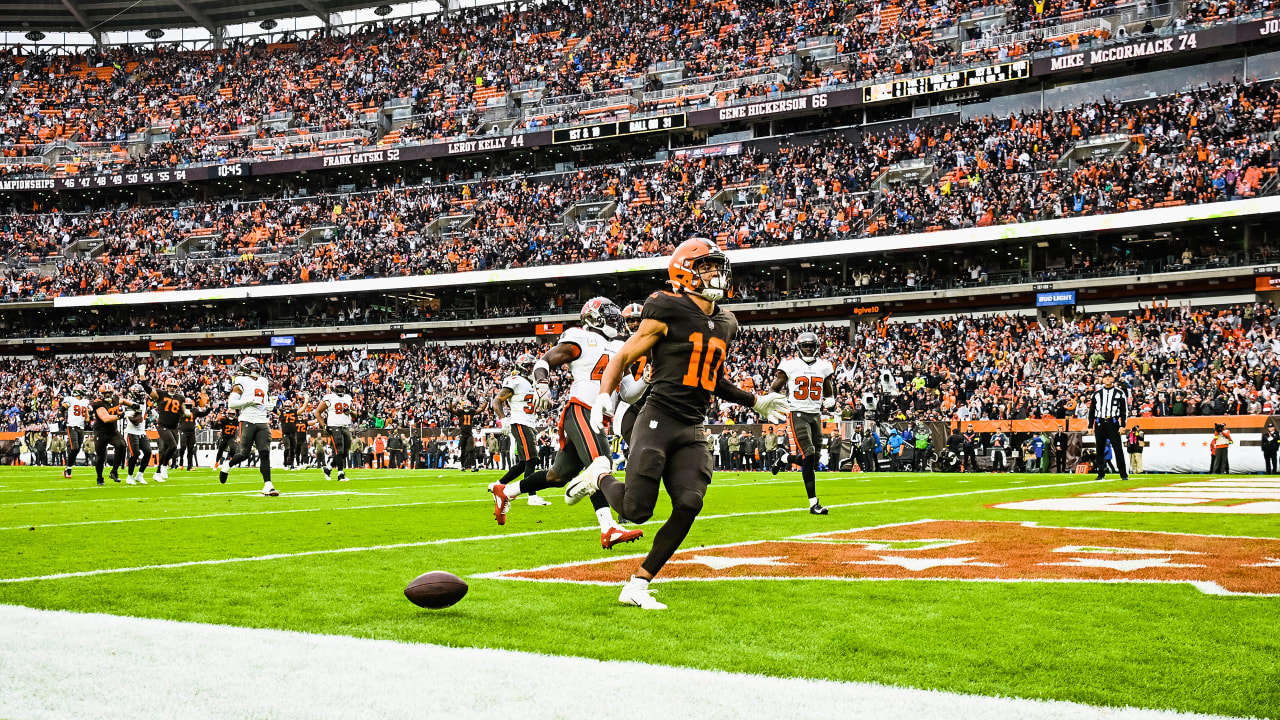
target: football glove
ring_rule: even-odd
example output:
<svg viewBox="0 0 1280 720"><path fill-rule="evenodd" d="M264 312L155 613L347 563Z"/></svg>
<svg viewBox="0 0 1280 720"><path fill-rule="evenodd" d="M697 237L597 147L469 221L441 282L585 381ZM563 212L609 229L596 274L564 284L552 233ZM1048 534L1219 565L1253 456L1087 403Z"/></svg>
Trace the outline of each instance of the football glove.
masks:
<svg viewBox="0 0 1280 720"><path fill-rule="evenodd" d="M603 433L606 426L606 418L611 418L615 410L615 405L612 394L608 394L600 393L592 407L590 418L590 424L593 431L599 433Z"/></svg>
<svg viewBox="0 0 1280 720"><path fill-rule="evenodd" d="M836 404L835 398L831 396L827 396L822 399L822 407L826 410L830 410L834 408Z"/></svg>
<svg viewBox="0 0 1280 720"><path fill-rule="evenodd" d="M537 411L546 411L552 406L552 399L549 384L541 381L534 386L534 406Z"/></svg>
<svg viewBox="0 0 1280 720"><path fill-rule="evenodd" d="M779 423L784 421L788 410L786 398L781 394L773 393L757 396L753 408L755 412L772 423Z"/></svg>

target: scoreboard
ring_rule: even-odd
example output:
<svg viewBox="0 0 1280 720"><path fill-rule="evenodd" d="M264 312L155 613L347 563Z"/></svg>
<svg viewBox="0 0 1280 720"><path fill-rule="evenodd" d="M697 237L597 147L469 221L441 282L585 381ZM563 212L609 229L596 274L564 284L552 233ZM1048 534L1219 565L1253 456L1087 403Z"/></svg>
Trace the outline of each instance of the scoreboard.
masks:
<svg viewBox="0 0 1280 720"><path fill-rule="evenodd" d="M552 144L571 143L606 139L648 133L681 129L685 128L687 119L685 113L666 115L573 127L552 129Z"/></svg>
<svg viewBox="0 0 1280 720"><path fill-rule="evenodd" d="M943 92L949 92L1027 78L1031 73L1031 61L1024 60L1014 62L891 81L863 88L863 103L872 103Z"/></svg>

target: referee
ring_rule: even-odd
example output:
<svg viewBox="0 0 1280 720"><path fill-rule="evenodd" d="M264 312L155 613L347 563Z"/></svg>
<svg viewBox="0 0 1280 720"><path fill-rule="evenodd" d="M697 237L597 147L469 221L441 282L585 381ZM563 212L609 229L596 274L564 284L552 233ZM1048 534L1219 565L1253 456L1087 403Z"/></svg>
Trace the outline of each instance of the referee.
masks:
<svg viewBox="0 0 1280 720"><path fill-rule="evenodd" d="M1106 475L1105 452L1106 442L1110 442L1114 459L1122 480L1127 480L1127 472L1120 430L1127 424L1128 411L1125 391L1114 386L1115 376L1111 370L1105 370L1103 377L1103 387L1095 391L1089 407L1089 428L1094 431L1097 469L1097 479L1104 479Z"/></svg>

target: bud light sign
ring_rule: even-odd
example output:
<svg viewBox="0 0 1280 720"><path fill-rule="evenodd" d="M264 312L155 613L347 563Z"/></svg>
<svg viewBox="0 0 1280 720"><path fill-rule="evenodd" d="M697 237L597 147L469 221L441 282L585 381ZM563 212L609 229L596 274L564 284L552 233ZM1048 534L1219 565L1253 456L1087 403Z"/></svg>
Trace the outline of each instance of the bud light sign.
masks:
<svg viewBox="0 0 1280 720"><path fill-rule="evenodd" d="M1076 292L1072 290L1070 291L1060 291L1038 292L1036 295L1036 307L1067 305L1076 305Z"/></svg>

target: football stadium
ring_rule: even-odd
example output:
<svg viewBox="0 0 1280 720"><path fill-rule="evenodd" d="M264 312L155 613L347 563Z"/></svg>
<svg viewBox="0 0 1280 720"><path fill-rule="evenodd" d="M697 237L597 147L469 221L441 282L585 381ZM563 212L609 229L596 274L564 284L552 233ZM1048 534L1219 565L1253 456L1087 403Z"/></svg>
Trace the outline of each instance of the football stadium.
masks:
<svg viewBox="0 0 1280 720"><path fill-rule="evenodd" d="M5 0L0 8L0 719L301 718L1091 719L1280 718L1280 5L1274 0L417 0Z"/></svg>

